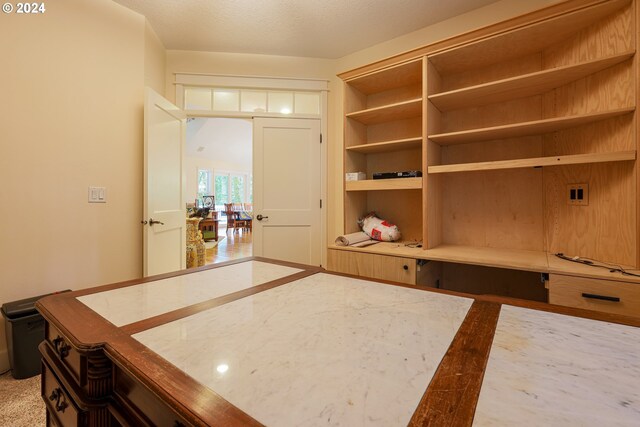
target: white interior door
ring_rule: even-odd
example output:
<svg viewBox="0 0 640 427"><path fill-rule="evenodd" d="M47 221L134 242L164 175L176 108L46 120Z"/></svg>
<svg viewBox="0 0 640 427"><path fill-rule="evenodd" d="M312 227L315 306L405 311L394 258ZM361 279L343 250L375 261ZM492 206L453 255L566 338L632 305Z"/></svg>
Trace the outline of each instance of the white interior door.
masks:
<svg viewBox="0 0 640 427"><path fill-rule="evenodd" d="M254 121L254 192L253 249L254 255L276 259L313 265L320 265L321 261L321 166L320 119L306 119L257 118Z"/></svg>
<svg viewBox="0 0 640 427"><path fill-rule="evenodd" d="M180 270L186 268L186 235L185 206L183 194L185 190L184 157L186 119L184 112L148 87L145 92L144 131L144 194L143 211L144 215L143 252L143 271L145 276Z"/></svg>

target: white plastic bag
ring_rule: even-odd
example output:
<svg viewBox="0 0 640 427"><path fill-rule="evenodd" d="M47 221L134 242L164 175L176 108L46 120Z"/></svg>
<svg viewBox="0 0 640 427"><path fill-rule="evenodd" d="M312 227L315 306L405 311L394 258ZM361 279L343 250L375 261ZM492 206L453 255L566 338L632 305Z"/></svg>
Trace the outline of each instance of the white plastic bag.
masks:
<svg viewBox="0 0 640 427"><path fill-rule="evenodd" d="M401 235L397 226L379 218L373 213L371 213L360 220L363 232L375 240L382 241L396 241L400 239Z"/></svg>

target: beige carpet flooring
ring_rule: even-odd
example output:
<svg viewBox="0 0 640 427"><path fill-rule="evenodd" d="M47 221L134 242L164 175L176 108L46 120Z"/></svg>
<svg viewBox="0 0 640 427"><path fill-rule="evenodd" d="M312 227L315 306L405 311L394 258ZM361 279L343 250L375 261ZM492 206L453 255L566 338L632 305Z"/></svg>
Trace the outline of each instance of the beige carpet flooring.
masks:
<svg viewBox="0 0 640 427"><path fill-rule="evenodd" d="M37 427L44 426L46 422L45 405L40 396L40 375L35 376L27 379L17 380L12 377L10 371L0 376L0 426L7 427Z"/></svg>

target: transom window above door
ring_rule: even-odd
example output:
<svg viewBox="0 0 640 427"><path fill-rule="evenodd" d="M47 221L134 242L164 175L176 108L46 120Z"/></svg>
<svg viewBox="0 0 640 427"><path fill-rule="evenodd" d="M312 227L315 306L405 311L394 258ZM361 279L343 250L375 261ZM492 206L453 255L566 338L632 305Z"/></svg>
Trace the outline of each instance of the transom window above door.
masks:
<svg viewBox="0 0 640 427"><path fill-rule="evenodd" d="M328 80L320 79L219 75L188 73L175 73L176 105L184 109L188 116L253 117L272 117L317 118L326 117L327 104Z"/></svg>
<svg viewBox="0 0 640 427"><path fill-rule="evenodd" d="M184 103L183 108L188 111L229 112L262 113L270 113L288 115L292 114L301 115L320 115L321 101L320 92L279 91L247 89L209 88L203 87L184 87Z"/></svg>

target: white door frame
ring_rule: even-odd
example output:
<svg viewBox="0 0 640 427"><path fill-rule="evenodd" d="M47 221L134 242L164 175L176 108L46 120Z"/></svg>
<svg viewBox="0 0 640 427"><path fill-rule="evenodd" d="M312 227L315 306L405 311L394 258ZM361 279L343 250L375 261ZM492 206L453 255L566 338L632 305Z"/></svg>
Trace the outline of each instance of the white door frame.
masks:
<svg viewBox="0 0 640 427"><path fill-rule="evenodd" d="M321 150L321 175L320 179L322 204L320 227L321 263L322 267L327 267L327 200L328 152L327 145L329 140L328 135L328 79L281 78L277 77L241 76L189 73L175 73L176 99L176 105L180 108L184 108L184 88L191 86L220 88L224 87L236 89L241 88L249 88L265 90L273 89L280 90L299 90L316 91L320 93L320 115L283 114L271 113L223 112L225 113L194 110L183 110L187 117L218 118L248 118L252 119L257 117L286 118L319 118L322 139Z"/></svg>

